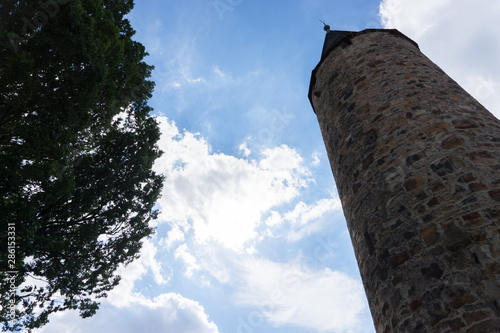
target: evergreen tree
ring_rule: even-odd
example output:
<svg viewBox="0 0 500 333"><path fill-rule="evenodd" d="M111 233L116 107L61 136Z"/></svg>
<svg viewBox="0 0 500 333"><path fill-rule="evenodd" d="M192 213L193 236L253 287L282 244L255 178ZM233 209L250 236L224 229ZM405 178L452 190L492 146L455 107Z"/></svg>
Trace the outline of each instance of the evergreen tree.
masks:
<svg viewBox="0 0 500 333"><path fill-rule="evenodd" d="M135 32L125 16L133 7L133 0L57 0L25 1L3 0L0 5L0 268L1 285L0 316L4 330L31 329L47 324L49 313L78 308L82 317L92 316L98 308L98 299L104 297L120 280L114 273L119 264L127 264L138 256L142 239L153 233L148 221L156 217L154 206L161 189L162 177L152 172L152 165L161 153L156 144L160 133L147 102L155 85L148 79L153 68L142 61L147 54L143 45L131 39ZM10 318L14 316L18 319L13 327ZM16 314L10 312L14 304L17 308Z"/></svg>

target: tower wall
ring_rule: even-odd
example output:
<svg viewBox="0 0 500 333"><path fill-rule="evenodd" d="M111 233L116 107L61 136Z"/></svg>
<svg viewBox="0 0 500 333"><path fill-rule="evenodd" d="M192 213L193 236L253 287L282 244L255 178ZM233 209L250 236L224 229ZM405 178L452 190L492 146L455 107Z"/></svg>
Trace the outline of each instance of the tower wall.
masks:
<svg viewBox="0 0 500 333"><path fill-rule="evenodd" d="M340 197L373 318L377 332L500 332L500 122L423 54L415 43L395 30L367 30L359 33L335 32L334 45L323 51L322 60L313 73L310 90L310 99L317 116Z"/></svg>

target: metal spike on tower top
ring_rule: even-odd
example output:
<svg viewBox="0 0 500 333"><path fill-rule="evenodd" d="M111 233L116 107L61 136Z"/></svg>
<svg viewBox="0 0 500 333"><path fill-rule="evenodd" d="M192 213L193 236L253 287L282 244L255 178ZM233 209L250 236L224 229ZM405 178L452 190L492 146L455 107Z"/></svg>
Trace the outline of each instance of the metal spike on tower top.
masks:
<svg viewBox="0 0 500 333"><path fill-rule="evenodd" d="M328 33L330 30L330 26L326 24L323 20L320 20L320 22L324 24L324 31Z"/></svg>

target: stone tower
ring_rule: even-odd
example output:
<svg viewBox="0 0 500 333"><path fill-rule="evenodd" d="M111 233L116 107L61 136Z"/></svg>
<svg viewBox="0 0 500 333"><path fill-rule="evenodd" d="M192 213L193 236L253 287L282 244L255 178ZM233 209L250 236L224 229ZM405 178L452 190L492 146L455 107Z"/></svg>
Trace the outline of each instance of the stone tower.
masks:
<svg viewBox="0 0 500 333"><path fill-rule="evenodd" d="M360 32L328 31L320 62L312 73L309 98L317 116L340 197L372 315L377 332L500 332L500 122L436 65L421 53L417 44L396 30L369 29Z"/></svg>

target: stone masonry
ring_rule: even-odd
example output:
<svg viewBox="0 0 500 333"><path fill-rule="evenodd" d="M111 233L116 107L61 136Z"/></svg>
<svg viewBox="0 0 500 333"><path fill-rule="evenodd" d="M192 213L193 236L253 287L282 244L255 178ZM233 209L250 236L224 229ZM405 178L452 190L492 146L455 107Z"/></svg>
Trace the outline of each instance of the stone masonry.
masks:
<svg viewBox="0 0 500 333"><path fill-rule="evenodd" d="M340 197L375 326L377 332L500 332L500 122L436 65L420 52L417 44L396 30L369 29L361 32L328 31L321 61L313 72L309 96L317 116Z"/></svg>

